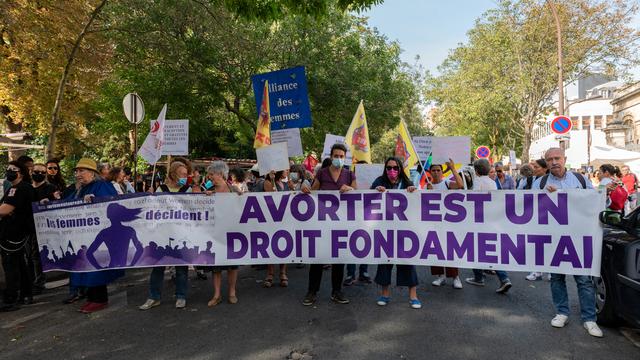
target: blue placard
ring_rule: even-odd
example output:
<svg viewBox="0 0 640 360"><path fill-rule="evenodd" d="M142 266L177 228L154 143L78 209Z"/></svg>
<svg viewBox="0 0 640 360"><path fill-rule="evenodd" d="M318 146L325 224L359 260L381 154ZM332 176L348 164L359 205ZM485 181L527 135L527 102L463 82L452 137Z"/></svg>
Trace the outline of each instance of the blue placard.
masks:
<svg viewBox="0 0 640 360"><path fill-rule="evenodd" d="M312 126L311 114L304 66L295 67L252 76L252 81L256 102L257 113L259 114L263 95L264 81L268 79L269 89L270 108L271 122L271 130L277 130L291 128L303 128Z"/></svg>

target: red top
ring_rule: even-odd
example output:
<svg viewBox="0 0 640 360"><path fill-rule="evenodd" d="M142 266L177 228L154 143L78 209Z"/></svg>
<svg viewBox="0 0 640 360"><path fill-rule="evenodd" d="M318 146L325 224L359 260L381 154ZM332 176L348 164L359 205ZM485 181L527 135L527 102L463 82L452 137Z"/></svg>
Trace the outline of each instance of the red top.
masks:
<svg viewBox="0 0 640 360"><path fill-rule="evenodd" d="M624 176L623 175L622 182L623 182L625 187L629 194L634 193L636 192L636 188L635 190L634 185L636 182L636 178L634 174L630 173Z"/></svg>

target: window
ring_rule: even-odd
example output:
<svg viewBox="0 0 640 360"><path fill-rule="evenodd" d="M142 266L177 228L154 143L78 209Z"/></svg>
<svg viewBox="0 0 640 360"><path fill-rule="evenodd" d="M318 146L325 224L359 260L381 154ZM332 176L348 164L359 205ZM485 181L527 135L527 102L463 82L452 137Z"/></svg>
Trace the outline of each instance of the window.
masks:
<svg viewBox="0 0 640 360"><path fill-rule="evenodd" d="M590 117L588 116L583 116L582 119L582 129L585 130L589 128L590 124Z"/></svg>
<svg viewBox="0 0 640 360"><path fill-rule="evenodd" d="M612 125L610 124L612 123L614 118L613 119L613 115L607 115L606 118L606 126Z"/></svg>
<svg viewBox="0 0 640 360"><path fill-rule="evenodd" d="M572 130L578 130L579 122L579 117L575 116L571 117L572 126Z"/></svg>
<svg viewBox="0 0 640 360"><path fill-rule="evenodd" d="M595 129L601 128L602 123L603 119L603 116L599 115L595 115L597 116L594 116L594 122L596 125Z"/></svg>

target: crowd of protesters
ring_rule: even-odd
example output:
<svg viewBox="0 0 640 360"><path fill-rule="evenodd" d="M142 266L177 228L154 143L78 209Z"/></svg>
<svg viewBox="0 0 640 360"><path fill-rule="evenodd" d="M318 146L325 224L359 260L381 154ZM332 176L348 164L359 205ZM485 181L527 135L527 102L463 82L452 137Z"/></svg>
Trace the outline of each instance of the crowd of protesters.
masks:
<svg viewBox="0 0 640 360"><path fill-rule="evenodd" d="M74 166L74 181L67 186L58 161L53 159L43 163L36 163L26 155L10 162L6 169L2 202L0 206L0 249L6 284L1 311L13 311L33 302L33 296L45 291L45 275L42 271L31 206L32 202L43 202L61 200L80 200L91 202L94 197L117 196L137 192L199 192L208 195L224 192L246 193L250 192L297 191L308 193L318 190L348 192L357 188L356 174L345 165L346 147L339 143L331 148L330 157L311 169L293 162L289 170L272 172L260 177L257 164L250 169L230 168L224 161L213 161L205 168L195 168L187 158L173 158L163 177L151 167L134 180L130 168L98 164L93 159L83 158ZM601 165L594 178L580 173L566 170L564 151L555 147L547 151L544 157L519 167L519 174L508 174L502 163L491 164L485 158L473 162L473 174L453 171L451 178L445 179L442 170L456 168L453 160L443 164L430 164L430 180L422 191L445 191L457 189L483 190L518 190L545 189L549 191L572 188L592 189L596 186L610 193L607 205L610 209L627 212L636 207L638 180L626 165L620 169L609 164ZM106 270L71 274L68 298L63 301L68 304L87 298L79 311L89 313L101 310L108 306L107 284L124 275L124 270ZM357 279L355 265L347 265L346 279L343 264L311 264L309 268L308 288L302 303L309 306L316 302L324 270L331 268L331 301L342 304L349 304L342 288L358 282L371 283L367 265L360 265ZM187 300L189 267L176 266L170 269L155 267L150 270L148 298L138 309L147 310L160 305L165 272L170 270L175 286L175 308L185 308ZM409 192L420 191L419 186L406 175L402 160L391 156L385 160L383 172L371 185L371 189L383 192L389 189L401 189ZM228 285L227 303L238 304L237 288L238 266L216 266L195 268L199 278L207 278L207 271L212 273L213 295L207 306L214 307L222 302L222 274L226 270ZM601 337L602 333L595 322L595 303L594 286L590 276L575 276L581 307L581 319L590 335ZM556 314L551 323L553 327L563 327L569 319L565 275L548 274ZM418 277L415 265L396 265L396 285L408 288L410 308L419 309L423 306L417 294ZM376 304L385 307L391 300L390 284L394 265L378 265L373 280L381 288ZM473 276L465 279L466 284L485 287L487 274L497 275L499 283L496 293L507 293L512 286L507 272L473 269ZM464 288L457 269L432 266L432 286L444 286L449 280L455 289ZM273 287L276 275L280 287L288 287L287 264L267 265L262 287ZM533 272L525 277L531 281L541 280L544 274Z"/></svg>

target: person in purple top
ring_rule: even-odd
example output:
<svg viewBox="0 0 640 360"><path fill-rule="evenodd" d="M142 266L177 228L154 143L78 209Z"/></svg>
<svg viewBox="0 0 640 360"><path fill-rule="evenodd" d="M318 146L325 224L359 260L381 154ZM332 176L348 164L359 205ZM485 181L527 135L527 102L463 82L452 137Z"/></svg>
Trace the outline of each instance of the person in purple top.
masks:
<svg viewBox="0 0 640 360"><path fill-rule="evenodd" d="M311 190L337 190L341 193L347 192L356 189L356 175L348 169L344 167L344 163L347 151L346 146L340 143L337 143L332 146L330 153L331 161L331 165L321 169L317 172L316 177L310 188L304 185L301 190L305 193L310 193ZM322 277L323 268L323 264L313 264L310 266L308 291L303 301L303 305L309 306L315 303L320 286ZM332 274L332 291L331 300L337 303L344 304L348 304L349 300L344 297L341 290L342 282L344 275L344 264L333 264L331 268Z"/></svg>

